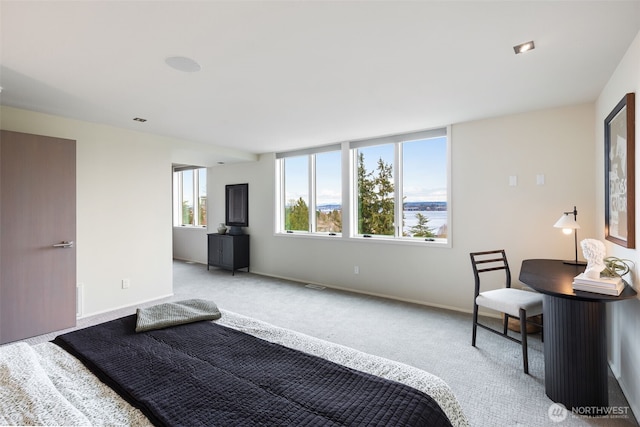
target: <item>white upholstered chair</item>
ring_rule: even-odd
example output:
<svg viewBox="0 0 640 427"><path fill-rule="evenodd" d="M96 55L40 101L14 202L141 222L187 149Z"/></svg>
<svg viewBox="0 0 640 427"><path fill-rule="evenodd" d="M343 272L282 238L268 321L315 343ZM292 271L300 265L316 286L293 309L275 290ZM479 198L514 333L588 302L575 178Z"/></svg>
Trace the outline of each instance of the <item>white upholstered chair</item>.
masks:
<svg viewBox="0 0 640 427"><path fill-rule="evenodd" d="M528 319L533 316L541 315L543 311L543 298L541 294L535 292L511 288L511 275L505 251L501 250L491 250L493 251L475 252L470 254L475 280L472 346L476 345L477 326L521 344L522 350L524 372L528 375L527 328L527 322L543 326ZM484 307L504 314L503 330L499 331L478 322L478 307ZM480 279L481 274L491 272L504 271L505 287L481 292ZM508 321L509 317L520 319L520 340L508 335Z"/></svg>

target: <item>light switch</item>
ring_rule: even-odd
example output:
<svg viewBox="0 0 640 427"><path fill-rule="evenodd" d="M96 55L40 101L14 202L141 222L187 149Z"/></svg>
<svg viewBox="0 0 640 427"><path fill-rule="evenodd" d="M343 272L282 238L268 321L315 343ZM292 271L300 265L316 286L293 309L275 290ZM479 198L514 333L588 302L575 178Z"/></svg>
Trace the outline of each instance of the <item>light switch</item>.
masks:
<svg viewBox="0 0 640 427"><path fill-rule="evenodd" d="M537 185L544 185L545 183L545 175L543 174L537 174L536 177L536 181Z"/></svg>
<svg viewBox="0 0 640 427"><path fill-rule="evenodd" d="M511 176L509 176L509 186L517 186L517 176L513 175Z"/></svg>

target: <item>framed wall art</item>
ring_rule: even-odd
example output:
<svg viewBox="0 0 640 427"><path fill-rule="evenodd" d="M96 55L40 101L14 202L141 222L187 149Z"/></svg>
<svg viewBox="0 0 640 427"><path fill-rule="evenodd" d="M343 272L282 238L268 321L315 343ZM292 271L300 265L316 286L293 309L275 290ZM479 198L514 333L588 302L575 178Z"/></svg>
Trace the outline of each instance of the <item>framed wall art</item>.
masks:
<svg viewBox="0 0 640 427"><path fill-rule="evenodd" d="M604 123L605 143L605 239L627 248L635 248L635 93L627 93L606 118Z"/></svg>

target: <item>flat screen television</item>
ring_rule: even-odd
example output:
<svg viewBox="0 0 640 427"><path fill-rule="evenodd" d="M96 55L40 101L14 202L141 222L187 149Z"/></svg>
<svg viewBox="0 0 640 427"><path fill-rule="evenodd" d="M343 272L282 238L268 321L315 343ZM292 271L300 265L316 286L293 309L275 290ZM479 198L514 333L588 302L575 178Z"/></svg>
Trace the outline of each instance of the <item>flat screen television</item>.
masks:
<svg viewBox="0 0 640 427"><path fill-rule="evenodd" d="M225 186L225 209L226 213L225 218L225 225L231 227L228 234L243 234L242 227L246 227L249 225L248 210L248 183L243 184L233 184Z"/></svg>

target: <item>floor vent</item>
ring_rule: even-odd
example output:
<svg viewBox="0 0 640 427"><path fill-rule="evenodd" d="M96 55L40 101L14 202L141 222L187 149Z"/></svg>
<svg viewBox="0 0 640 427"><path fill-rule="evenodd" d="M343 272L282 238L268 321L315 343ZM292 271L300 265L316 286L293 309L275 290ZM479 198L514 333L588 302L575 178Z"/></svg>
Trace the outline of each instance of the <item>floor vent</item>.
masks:
<svg viewBox="0 0 640 427"><path fill-rule="evenodd" d="M306 284L305 287L310 289L319 290L324 290L325 288L325 286L318 285L312 284Z"/></svg>

